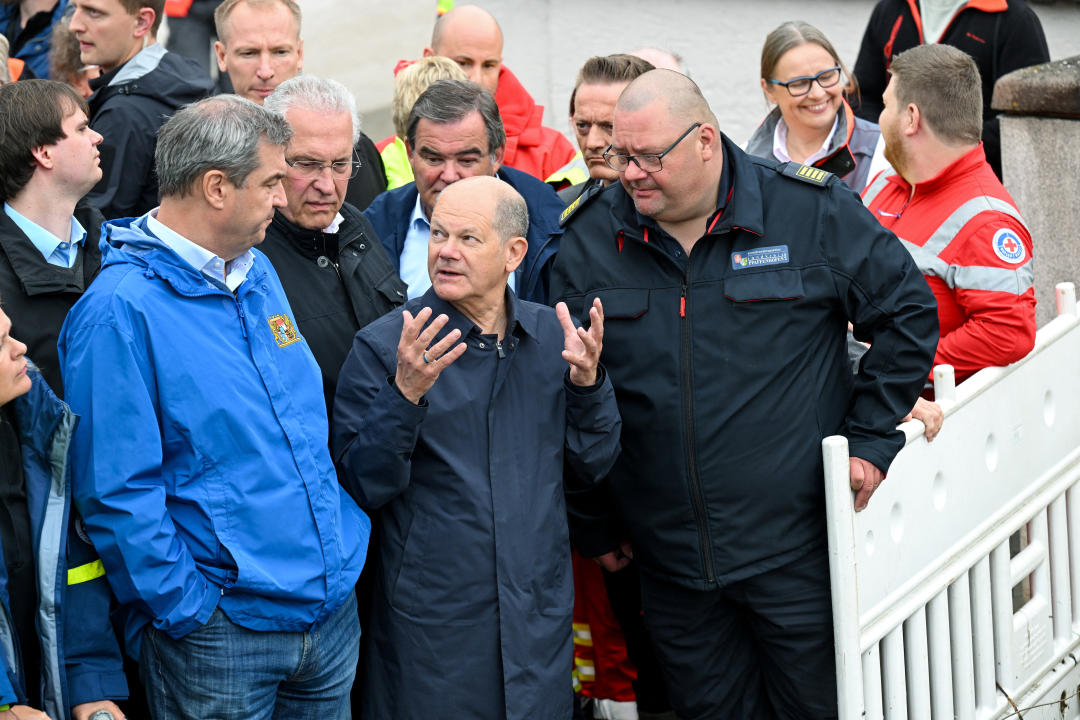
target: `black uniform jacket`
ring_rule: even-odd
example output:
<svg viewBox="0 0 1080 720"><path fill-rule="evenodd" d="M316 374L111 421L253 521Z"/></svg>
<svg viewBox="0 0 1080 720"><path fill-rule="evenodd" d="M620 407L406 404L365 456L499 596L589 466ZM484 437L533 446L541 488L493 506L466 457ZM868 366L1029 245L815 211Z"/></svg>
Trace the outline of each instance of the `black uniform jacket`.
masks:
<svg viewBox="0 0 1080 720"><path fill-rule="evenodd" d="M620 183L608 188L569 220L551 278L552 301L565 300L581 319L595 296L602 300L606 319L602 360L612 379L623 420L622 453L607 480L614 511L627 528L643 572L694 588L727 583L778 567L827 542L820 441L833 433L847 436L852 454L886 470L905 439L895 425L913 406L931 366L938 336L936 305L930 290L905 248L863 208L857 196L833 175L817 169L749 157L724 137L725 161L730 163L733 191L722 214L712 216L683 268L656 242L663 231L651 220L640 216ZM609 515L575 497L572 512L593 555L615 547ZM874 343L853 376L845 349L849 319L857 337Z"/></svg>
<svg viewBox="0 0 1080 720"><path fill-rule="evenodd" d="M301 333L307 341L321 369L329 417L340 369L352 345L353 336L359 329L406 301L406 286L399 277L369 222L357 209L346 202L339 211L344 219L335 235L302 228L288 221L278 210L259 249L268 256L280 278Z"/></svg>

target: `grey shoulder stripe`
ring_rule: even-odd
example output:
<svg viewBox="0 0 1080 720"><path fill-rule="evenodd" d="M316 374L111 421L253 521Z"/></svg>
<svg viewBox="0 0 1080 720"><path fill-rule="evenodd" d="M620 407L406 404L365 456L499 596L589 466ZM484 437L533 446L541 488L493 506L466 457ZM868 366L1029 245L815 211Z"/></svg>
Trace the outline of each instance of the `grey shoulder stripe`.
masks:
<svg viewBox="0 0 1080 720"><path fill-rule="evenodd" d="M889 178L897 174L892 168L887 168L881 172L870 186L866 189L862 199L865 207L869 207L878 194L884 189L888 182Z"/></svg>
<svg viewBox="0 0 1080 720"><path fill-rule="evenodd" d="M989 196L978 196L965 202L948 217L943 222L929 237L922 247L935 254L939 254L944 251L964 226L982 212L995 211L1012 217L1022 224L1026 225L1020 213L1008 202Z"/></svg>

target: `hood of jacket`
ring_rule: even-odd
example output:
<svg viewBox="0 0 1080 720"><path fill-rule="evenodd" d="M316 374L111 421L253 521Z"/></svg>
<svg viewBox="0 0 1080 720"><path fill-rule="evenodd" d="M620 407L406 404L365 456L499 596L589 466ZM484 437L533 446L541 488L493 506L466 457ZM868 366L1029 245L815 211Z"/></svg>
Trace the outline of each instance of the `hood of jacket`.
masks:
<svg viewBox="0 0 1080 720"><path fill-rule="evenodd" d="M157 276L163 279L177 292L183 295L192 296L224 291L211 289L205 276L184 260L150 231L145 216L134 218L124 218L106 222L102 227L100 245L102 260L102 272L111 265L129 264L141 269L147 277ZM241 287L253 285L252 281L261 278L264 271L256 263L248 273L246 282Z"/></svg>
<svg viewBox="0 0 1080 720"><path fill-rule="evenodd" d="M140 96L154 99L171 108L175 109L207 97L212 89L212 82L195 61L175 53L165 51L157 62L140 74L137 67L128 67L140 59L138 55L120 68L113 78L127 75L126 71L134 70L134 75L120 81L99 86L88 100L92 117L96 116L106 101L117 96Z"/></svg>
<svg viewBox="0 0 1080 720"><path fill-rule="evenodd" d="M494 97L502 118L506 135L510 137L517 137L517 146L540 146L544 140L541 128L544 108L536 104L532 97L516 77L506 66L502 65L500 69L498 84Z"/></svg>

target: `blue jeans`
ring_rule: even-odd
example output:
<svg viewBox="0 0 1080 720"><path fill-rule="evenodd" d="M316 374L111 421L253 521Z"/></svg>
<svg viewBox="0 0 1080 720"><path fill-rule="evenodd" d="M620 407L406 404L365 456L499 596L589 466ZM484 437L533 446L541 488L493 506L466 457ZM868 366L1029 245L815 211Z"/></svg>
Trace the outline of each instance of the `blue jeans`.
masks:
<svg viewBox="0 0 1080 720"><path fill-rule="evenodd" d="M317 628L308 632L256 632L235 624L218 608L204 626L177 640L149 625L144 633L139 672L146 687L151 714L157 720L351 720L349 697L357 663L360 631L355 596L351 593L346 603Z"/></svg>

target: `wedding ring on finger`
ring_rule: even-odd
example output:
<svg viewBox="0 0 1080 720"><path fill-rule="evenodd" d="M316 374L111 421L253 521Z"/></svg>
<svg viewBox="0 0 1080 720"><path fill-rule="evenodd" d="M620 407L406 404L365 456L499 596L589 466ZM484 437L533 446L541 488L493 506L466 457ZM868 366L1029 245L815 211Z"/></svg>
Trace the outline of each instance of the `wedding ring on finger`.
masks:
<svg viewBox="0 0 1080 720"><path fill-rule="evenodd" d="M430 363L430 361L427 356L426 351L425 351L422 356L423 362L426 364Z"/></svg>

